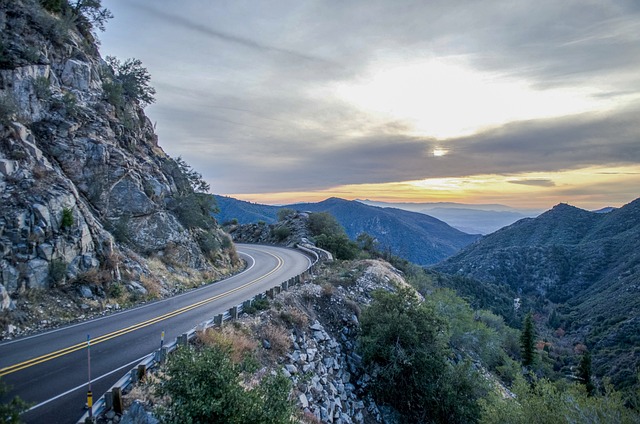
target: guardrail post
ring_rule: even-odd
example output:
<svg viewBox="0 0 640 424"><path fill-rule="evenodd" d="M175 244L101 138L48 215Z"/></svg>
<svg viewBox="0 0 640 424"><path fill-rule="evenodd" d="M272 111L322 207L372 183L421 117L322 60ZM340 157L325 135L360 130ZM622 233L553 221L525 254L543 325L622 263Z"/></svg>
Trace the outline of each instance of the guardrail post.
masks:
<svg viewBox="0 0 640 424"><path fill-rule="evenodd" d="M141 381L145 379L146 375L146 365L144 364L139 364L137 370L137 379Z"/></svg>
<svg viewBox="0 0 640 424"><path fill-rule="evenodd" d="M249 308L250 308L252 301L253 300L246 300L242 305L243 311L244 311Z"/></svg>
<svg viewBox="0 0 640 424"><path fill-rule="evenodd" d="M112 389L113 405L113 409L116 414L122 414L123 412L122 394L121 389L120 387L113 387Z"/></svg>
<svg viewBox="0 0 640 424"><path fill-rule="evenodd" d="M107 411L113 408L113 395L111 391L107 391L104 395L105 405L105 410Z"/></svg>
<svg viewBox="0 0 640 424"><path fill-rule="evenodd" d="M222 326L223 320L223 314L218 314L218 315L214 317L214 325L221 326Z"/></svg>
<svg viewBox="0 0 640 424"><path fill-rule="evenodd" d="M181 345L186 346L188 342L188 336L185 332L184 334L179 335L177 339L178 345Z"/></svg>
<svg viewBox="0 0 640 424"><path fill-rule="evenodd" d="M284 291L287 291L289 287L289 283L288 281L284 281L281 286Z"/></svg>
<svg viewBox="0 0 640 424"><path fill-rule="evenodd" d="M238 308L236 305L229 310L229 314L230 314L232 320L236 320L238 317Z"/></svg>
<svg viewBox="0 0 640 424"><path fill-rule="evenodd" d="M273 299L274 298L274 294L273 289L268 289L266 292L266 296L270 299Z"/></svg>

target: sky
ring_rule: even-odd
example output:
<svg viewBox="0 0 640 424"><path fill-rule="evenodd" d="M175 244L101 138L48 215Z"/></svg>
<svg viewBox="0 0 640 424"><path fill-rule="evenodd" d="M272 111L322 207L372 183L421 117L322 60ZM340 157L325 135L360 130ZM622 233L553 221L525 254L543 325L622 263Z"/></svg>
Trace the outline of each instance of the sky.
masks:
<svg viewBox="0 0 640 424"><path fill-rule="evenodd" d="M155 125L162 148L173 157L181 156L210 183L212 192L260 203L277 204L322 200L330 196L397 202L501 203L515 207L545 209L562 202L589 209L622 205L640 197L640 4L635 0L420 0L327 0L219 1L195 0L102 0L115 16L101 35L101 55L141 59L157 91L156 102L145 110Z"/></svg>

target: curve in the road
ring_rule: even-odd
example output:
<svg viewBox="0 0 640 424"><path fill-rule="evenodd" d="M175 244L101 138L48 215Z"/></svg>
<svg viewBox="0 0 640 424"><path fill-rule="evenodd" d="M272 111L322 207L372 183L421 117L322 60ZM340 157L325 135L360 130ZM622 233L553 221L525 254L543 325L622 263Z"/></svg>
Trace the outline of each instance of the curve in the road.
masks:
<svg viewBox="0 0 640 424"><path fill-rule="evenodd" d="M268 277L279 270L283 265L283 260L275 255L267 253L277 259L277 266L267 273L242 285L221 294L216 295L181 308L119 330L100 336L90 341L90 345L93 346L120 336L179 315L227 296L252 285ZM86 348L88 343L82 342L65 348L6 367L0 369L0 377L59 357Z"/></svg>
<svg viewBox="0 0 640 424"><path fill-rule="evenodd" d="M92 352L91 366L99 377L92 379L95 395L104 392L118 379L118 371L124 369L157 348L157 335L166 329L169 340L189 330L202 321L203 317L209 318L238 304L308 269L311 261L299 252L270 246L238 245L239 250L250 264L245 271L227 279L160 301L147 304L140 307L36 335L10 341L0 344L0 375L4 381L15 388L0 402L16 395L36 405L22 417L26 423L48 422L53 423L71 423L81 415L87 376L86 371L86 335L90 333L96 337L91 340Z"/></svg>

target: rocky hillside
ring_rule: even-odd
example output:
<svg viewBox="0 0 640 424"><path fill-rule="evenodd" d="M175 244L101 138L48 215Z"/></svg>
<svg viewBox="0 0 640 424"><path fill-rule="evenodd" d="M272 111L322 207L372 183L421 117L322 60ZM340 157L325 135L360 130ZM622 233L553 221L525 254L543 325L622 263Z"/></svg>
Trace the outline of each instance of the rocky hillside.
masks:
<svg viewBox="0 0 640 424"><path fill-rule="evenodd" d="M395 292L400 288L409 288L400 272L384 261L374 260L346 261L322 265L312 283L295 286L277 295L273 300L261 302L256 310L244 314L237 322L199 335L199 344L226 343L233 350L241 347L246 356L248 351L254 351L261 364L259 375L266 375L278 369L291 381L296 421L303 424L324 423L354 424L359 423L371 424L380 422L398 423L397 412L387 406L378 405L369 393L372 377L364 370L362 358L357 349L361 309L371 303L373 291ZM120 422L154 422L151 413L166 401L154 395L154 386L151 384L133 389L125 398L125 404L132 405Z"/></svg>
<svg viewBox="0 0 640 424"><path fill-rule="evenodd" d="M588 212L562 203L535 219L525 219L486 237L464 249L458 254L435 267L439 271L475 278L481 281L503 285L535 301L540 311L551 312L545 302L551 301L556 314L550 325L569 331L577 341L585 342L595 353L594 364L598 373L613 375L616 383L623 385L632 384L636 378L634 371L640 363L640 356L638 352L640 328L640 210L640 198L620 208L607 213Z"/></svg>
<svg viewBox="0 0 640 424"><path fill-rule="evenodd" d="M102 22L92 13L101 11L71 8L66 2L39 2L35 0L0 1L0 137L0 309L5 310L2 322L13 330L48 313L35 314L26 306L33 291L70 294L68 314L81 304L86 308L103 309L111 296L122 302L128 300L127 293L141 297L162 295L173 290L167 271L179 269L183 277L214 278L228 273L238 265L231 241L208 215L209 205L193 188L198 186L197 175L185 164L174 161L160 148L153 126L143 111L143 106L153 101L153 89L148 85L149 75L138 61L102 60L91 31Z"/></svg>
<svg viewBox="0 0 640 424"><path fill-rule="evenodd" d="M436 263L454 254L463 247L479 238L479 235L466 234L433 217L423 214L392 208L382 208L337 198L332 198L316 203L305 203L289 205L282 207L304 212L329 212L342 225L350 239L355 240L359 234L365 232L374 237L378 244L378 249L384 251L388 249L394 254L420 265L428 265ZM220 203L220 213L216 216L222 221L228 221L235 218L241 223L258 217L266 223L276 222L278 207L255 204L218 196L217 198Z"/></svg>

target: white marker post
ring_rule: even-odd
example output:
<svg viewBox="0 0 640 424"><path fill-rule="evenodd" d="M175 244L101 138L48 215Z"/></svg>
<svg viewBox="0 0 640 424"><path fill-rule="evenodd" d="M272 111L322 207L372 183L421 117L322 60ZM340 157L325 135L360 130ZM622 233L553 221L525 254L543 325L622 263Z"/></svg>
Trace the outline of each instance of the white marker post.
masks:
<svg viewBox="0 0 640 424"><path fill-rule="evenodd" d="M91 419L92 415L92 411L93 401L91 383L91 370L90 347L90 335L87 335L87 347L88 369L88 388L87 397L88 415Z"/></svg>

